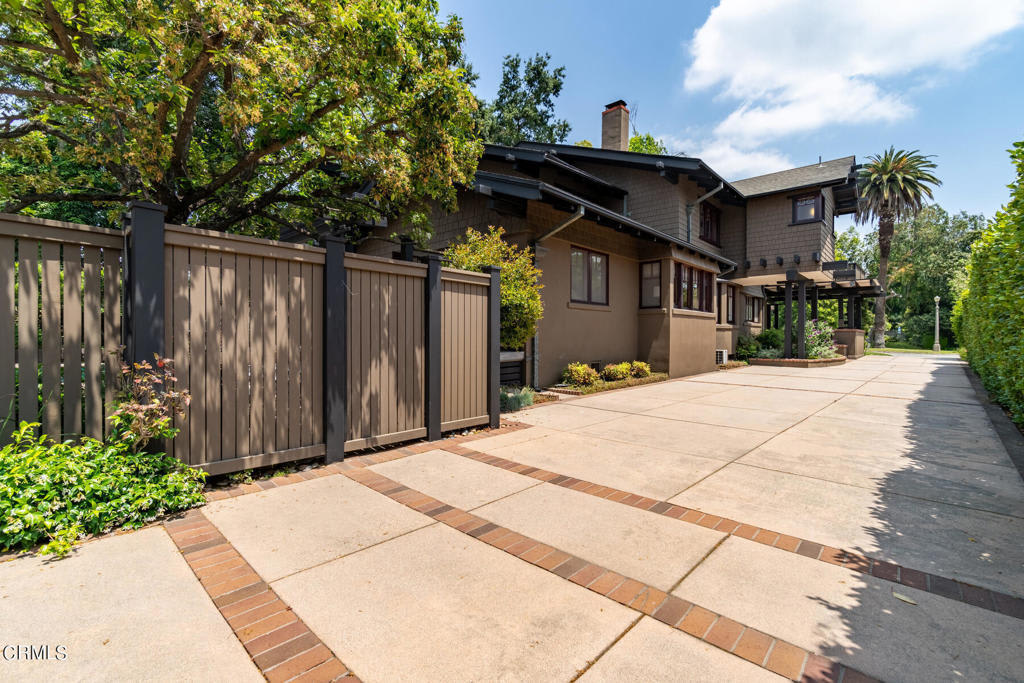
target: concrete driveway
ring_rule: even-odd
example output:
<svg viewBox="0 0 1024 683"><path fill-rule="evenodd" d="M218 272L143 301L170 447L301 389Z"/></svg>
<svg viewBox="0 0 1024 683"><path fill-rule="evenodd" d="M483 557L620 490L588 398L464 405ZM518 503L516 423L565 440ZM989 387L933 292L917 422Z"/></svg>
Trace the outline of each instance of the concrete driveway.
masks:
<svg viewBox="0 0 1024 683"><path fill-rule="evenodd" d="M264 675L271 680L329 680L349 669L364 680L845 680L1021 680L1024 676L1024 485L959 360L945 356L870 356L839 367L818 370L750 367L544 405L516 414L508 428L404 448L217 495L201 513L167 527L185 562L158 528L88 544L69 561L60 579L30 558L0 564L3 614L17 613L12 632L18 639L79 642L69 661L6 669L20 678L99 678L93 663L111 657L147 658L144 647L121 645L114 656L98 645L106 631L120 634L142 622L147 641L204 663L211 647L222 653L212 678ZM92 566L108 551L119 589L142 593L139 570L155 574L161 594L178 581L181 629L148 623L143 614L170 610L158 594L127 601L85 630L83 608L32 610L39 599L72 606L92 579L71 569ZM143 570L124 558L127 538L151 547ZM127 665L118 670L139 678L182 679L181 670L152 668L145 677Z"/></svg>

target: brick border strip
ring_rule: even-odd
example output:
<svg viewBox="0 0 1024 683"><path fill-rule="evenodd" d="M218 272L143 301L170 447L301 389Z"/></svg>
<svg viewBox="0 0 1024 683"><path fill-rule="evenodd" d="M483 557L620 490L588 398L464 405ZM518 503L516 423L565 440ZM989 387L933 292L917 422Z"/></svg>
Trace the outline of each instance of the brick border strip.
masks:
<svg viewBox="0 0 1024 683"><path fill-rule="evenodd" d="M203 587L265 678L272 683L301 683L324 682L345 679L346 683L358 683L358 679L253 569L205 515L198 510L191 510L181 518L165 522L164 527Z"/></svg>
<svg viewBox="0 0 1024 683"><path fill-rule="evenodd" d="M331 466L345 476L439 522L565 579L688 634L751 663L794 681L806 682L867 683L878 680L840 663L754 629L707 609L548 545L443 502L374 472L362 464L345 461Z"/></svg>
<svg viewBox="0 0 1024 683"><path fill-rule="evenodd" d="M348 456L343 460L347 463L357 463L363 466L382 463L433 450L441 449L466 442L487 438L532 427L525 423L503 421L500 427L495 429L486 428L469 434L448 437L437 441L419 442L383 451L358 455ZM208 503L307 481L337 473L327 465L321 465L312 469L279 477L258 480L249 484L241 484L225 488L214 489L203 494Z"/></svg>
<svg viewBox="0 0 1024 683"><path fill-rule="evenodd" d="M657 500L527 465L478 451L457 444L444 447L446 451L492 466L580 492L761 543L765 545L865 574L890 582L922 590L946 598L968 604L1018 619L1024 619L1024 599L993 590L825 545L696 510Z"/></svg>

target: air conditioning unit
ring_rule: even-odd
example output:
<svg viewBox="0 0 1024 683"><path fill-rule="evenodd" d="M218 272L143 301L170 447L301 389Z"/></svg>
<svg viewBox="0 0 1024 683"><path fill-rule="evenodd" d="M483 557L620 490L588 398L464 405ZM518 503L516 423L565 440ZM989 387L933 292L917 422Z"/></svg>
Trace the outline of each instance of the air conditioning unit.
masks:
<svg viewBox="0 0 1024 683"><path fill-rule="evenodd" d="M723 365L727 363L728 359L728 349L718 349L715 351L716 365Z"/></svg>

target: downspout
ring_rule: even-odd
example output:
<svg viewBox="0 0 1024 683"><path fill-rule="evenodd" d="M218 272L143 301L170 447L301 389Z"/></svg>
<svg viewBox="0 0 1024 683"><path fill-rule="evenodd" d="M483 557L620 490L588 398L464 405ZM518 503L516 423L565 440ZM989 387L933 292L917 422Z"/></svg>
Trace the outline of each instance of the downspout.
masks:
<svg viewBox="0 0 1024 683"><path fill-rule="evenodd" d="M718 186L700 197L694 202L686 204L686 238L687 242L692 242L692 220L693 210L705 200L709 198L724 188L724 182L720 182Z"/></svg>
<svg viewBox="0 0 1024 683"><path fill-rule="evenodd" d="M584 206L580 205L574 214L565 221L533 241L533 256L532 261L535 267L537 263L537 247L543 240L547 239L556 234L581 218L585 215L585 210ZM535 389L539 390L540 386L538 378L539 374L539 330L535 330L532 342L532 375L533 385Z"/></svg>

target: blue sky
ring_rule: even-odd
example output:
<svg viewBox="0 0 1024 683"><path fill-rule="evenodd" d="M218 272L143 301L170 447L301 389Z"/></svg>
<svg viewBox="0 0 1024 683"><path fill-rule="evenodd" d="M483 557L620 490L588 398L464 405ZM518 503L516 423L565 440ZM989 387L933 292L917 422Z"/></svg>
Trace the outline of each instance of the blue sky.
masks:
<svg viewBox="0 0 1024 683"><path fill-rule="evenodd" d="M567 1L496 3L477 0L440 0L441 15L456 14L464 21L467 55L480 75L476 94L492 99L497 89L504 54L550 52L553 64L566 66L566 83L556 111L574 127L568 141L600 140L600 113L606 103L622 98L630 104L636 129L662 138L672 152L702 157L728 179L735 179L851 154L860 160L891 145L935 155L942 186L935 200L949 210L992 215L1006 200L1013 171L1005 151L1014 140L1024 139L1024 0L939 1L870 0L836 3L817 0L725 0L721 2Z"/></svg>

